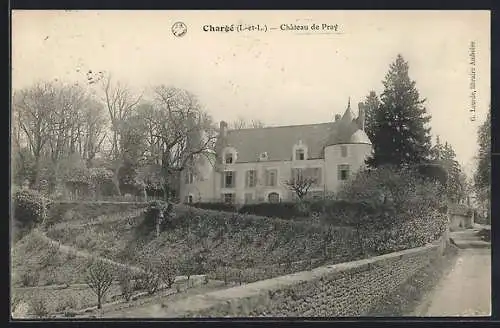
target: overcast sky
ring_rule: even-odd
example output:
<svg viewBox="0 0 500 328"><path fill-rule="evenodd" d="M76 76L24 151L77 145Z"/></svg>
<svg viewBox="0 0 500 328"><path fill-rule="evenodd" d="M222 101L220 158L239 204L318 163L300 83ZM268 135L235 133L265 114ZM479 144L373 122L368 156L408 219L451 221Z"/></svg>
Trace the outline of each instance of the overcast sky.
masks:
<svg viewBox="0 0 500 328"><path fill-rule="evenodd" d="M137 89L162 84L185 88L197 95L205 108L216 120L231 121L240 116L264 121L268 125L281 125L319 123L332 120L336 113L344 113L349 96L357 114L357 104L373 89L379 94L383 90L382 81L391 63L400 52L410 64L410 73L432 117L431 132L452 144L462 165L470 172L477 149L477 127L485 119L490 100L490 13L484 11L216 11L15 11L12 17L12 52L13 88L23 88L39 80L84 81L84 71L107 71ZM203 32L203 25L243 24L267 25L268 32ZM280 24L312 25L338 24L339 34L326 34L311 30L303 35L296 31L280 31ZM475 41L476 101L476 122L471 122L470 43ZM175 21L185 22L188 33L177 39L170 29Z"/></svg>

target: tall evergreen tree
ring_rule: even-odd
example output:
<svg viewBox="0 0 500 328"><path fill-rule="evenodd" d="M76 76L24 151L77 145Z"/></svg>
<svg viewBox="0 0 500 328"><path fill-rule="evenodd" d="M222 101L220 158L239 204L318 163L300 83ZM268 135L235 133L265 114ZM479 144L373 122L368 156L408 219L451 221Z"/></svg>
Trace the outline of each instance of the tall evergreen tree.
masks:
<svg viewBox="0 0 500 328"><path fill-rule="evenodd" d="M478 165L474 177L474 184L478 198L487 208L489 211L491 178L491 115L489 111L485 122L480 127L478 133L479 152L478 155Z"/></svg>
<svg viewBox="0 0 500 328"><path fill-rule="evenodd" d="M372 141L374 137L375 125L376 125L375 116L378 110L380 105L380 101L375 91L371 91L366 97L364 102L365 110L365 131L370 139Z"/></svg>
<svg viewBox="0 0 500 328"><path fill-rule="evenodd" d="M430 154L432 160L437 161L441 160L443 156L444 151L444 147L440 140L440 135L436 136L436 141L435 145L431 147Z"/></svg>
<svg viewBox="0 0 500 328"><path fill-rule="evenodd" d="M430 118L423 104L426 99L420 99L419 93L415 86L416 82L409 78L409 65L399 54L391 66L383 82L384 90L381 96L381 104L375 114L375 123L373 127L373 136L372 141L374 149L374 155L367 160L367 164L372 167L377 167L385 164L400 166L425 163L429 159L431 144L430 129L426 126L429 122Z"/></svg>
<svg viewBox="0 0 500 328"><path fill-rule="evenodd" d="M452 146L448 143L442 144L438 135L436 138L436 144L431 149L431 160L440 164L446 170L447 176L446 190L448 198L453 202L458 203L466 198L466 177L459 163L456 159L456 155Z"/></svg>

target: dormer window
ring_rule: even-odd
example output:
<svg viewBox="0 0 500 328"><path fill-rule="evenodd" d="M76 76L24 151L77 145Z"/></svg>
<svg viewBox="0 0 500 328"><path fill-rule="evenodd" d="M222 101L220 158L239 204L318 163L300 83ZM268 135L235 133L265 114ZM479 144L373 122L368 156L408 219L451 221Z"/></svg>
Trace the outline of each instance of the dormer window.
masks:
<svg viewBox="0 0 500 328"><path fill-rule="evenodd" d="M304 149L300 148L301 149L296 149L295 155L295 159L298 160L305 160L305 153Z"/></svg>
<svg viewBox="0 0 500 328"><path fill-rule="evenodd" d="M224 159L226 164L232 164L233 162L233 154L230 152L229 152L225 154L225 158Z"/></svg>
<svg viewBox="0 0 500 328"><path fill-rule="evenodd" d="M298 161L302 161L307 159L308 157L308 149L307 145L302 142L302 140L299 140L293 147L293 159L291 160Z"/></svg>

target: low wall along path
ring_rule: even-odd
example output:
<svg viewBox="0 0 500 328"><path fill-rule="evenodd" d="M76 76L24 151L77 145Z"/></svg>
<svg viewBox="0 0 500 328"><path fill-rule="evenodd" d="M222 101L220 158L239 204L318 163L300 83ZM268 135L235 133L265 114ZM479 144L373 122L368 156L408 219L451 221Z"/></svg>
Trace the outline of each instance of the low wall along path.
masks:
<svg viewBox="0 0 500 328"><path fill-rule="evenodd" d="M424 247L397 252L362 260L316 268L311 271L306 271L204 294L196 295L173 303L152 313L150 317L249 317L253 316L292 317L308 317L357 316L370 315L370 310L376 305L378 300L394 291L416 272L429 264L431 260L442 256L442 245L433 244Z"/></svg>

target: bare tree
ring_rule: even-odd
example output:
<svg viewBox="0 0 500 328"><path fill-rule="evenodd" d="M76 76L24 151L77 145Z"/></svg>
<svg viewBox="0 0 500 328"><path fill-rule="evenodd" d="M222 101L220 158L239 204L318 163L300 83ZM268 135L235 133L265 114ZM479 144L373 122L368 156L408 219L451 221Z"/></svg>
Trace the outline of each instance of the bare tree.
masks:
<svg viewBox="0 0 500 328"><path fill-rule="evenodd" d="M133 274L130 269L126 268L124 268L119 270L118 280L122 294L122 295L126 301L129 301L132 295L134 287L132 280L133 278Z"/></svg>
<svg viewBox="0 0 500 328"><path fill-rule="evenodd" d="M144 287L149 294L154 294L161 287L161 283L166 284L169 289L175 281L176 273L176 269L174 265L167 256L163 255L152 254L147 251L141 255L141 263L144 270L144 273L140 275L140 285Z"/></svg>
<svg viewBox="0 0 500 328"><path fill-rule="evenodd" d="M265 126L265 125L261 120L257 120L253 119L249 121L242 117L239 117L229 125L231 129L237 130L241 129L256 128L261 128Z"/></svg>
<svg viewBox="0 0 500 328"><path fill-rule="evenodd" d="M194 170L200 162L212 159L211 155L215 147L217 133L210 116L202 110L196 97L188 91L171 87L160 86L155 89L155 105L150 117L150 122L153 126L155 142L160 150L164 192L166 198L170 198L173 179L186 169Z"/></svg>
<svg viewBox="0 0 500 328"><path fill-rule="evenodd" d="M310 177L300 173L298 174L294 174L291 179L284 182L285 186L290 190L294 192L301 201L307 194L309 190L316 182L316 178Z"/></svg>
<svg viewBox="0 0 500 328"><path fill-rule="evenodd" d="M124 164L124 153L122 137L124 133L124 122L132 116L136 107L142 98L142 95L134 96L128 87L118 82L114 83L110 74L105 77L99 79L103 85L105 106L109 115L111 126L111 147L110 156L114 163L114 175L113 180L117 194L121 195L119 183L119 172Z"/></svg>
<svg viewBox="0 0 500 328"><path fill-rule="evenodd" d="M103 143L107 135L106 126L106 121L103 112L104 108L102 104L92 99L89 99L83 114L84 133L82 141L83 145L83 151L82 156L86 161L88 166L90 166L97 153L101 151Z"/></svg>
<svg viewBox="0 0 500 328"><path fill-rule="evenodd" d="M55 86L51 83L38 83L33 86L19 91L15 91L13 97L13 111L16 112L17 122L20 131L21 131L29 149L34 158L35 164L35 185L37 185L40 179L40 173L41 161L44 149L49 142L52 134L52 128L53 110L57 98Z"/></svg>
<svg viewBox="0 0 500 328"><path fill-rule="evenodd" d="M64 161L75 155L86 160L92 159L102 143L106 131L101 113L102 105L91 97L87 90L77 85L71 85L58 82L42 82L14 92L13 105L13 127L15 147L20 162L27 163L29 157L33 157L35 163L34 168L35 173L34 184L38 185L41 179L51 178L56 185L62 176L61 171ZM30 156L26 155L25 149L29 149Z"/></svg>
<svg viewBox="0 0 500 328"><path fill-rule="evenodd" d="M113 282L113 272L109 265L102 260L94 258L90 262L88 269L87 268L86 282L91 290L92 290L97 297L97 301L98 303L97 308L102 310L102 301L108 292Z"/></svg>

